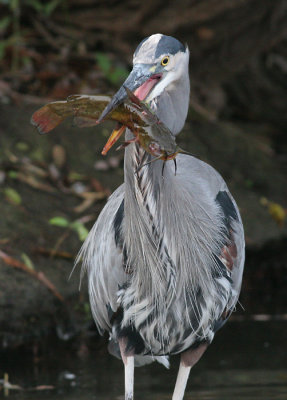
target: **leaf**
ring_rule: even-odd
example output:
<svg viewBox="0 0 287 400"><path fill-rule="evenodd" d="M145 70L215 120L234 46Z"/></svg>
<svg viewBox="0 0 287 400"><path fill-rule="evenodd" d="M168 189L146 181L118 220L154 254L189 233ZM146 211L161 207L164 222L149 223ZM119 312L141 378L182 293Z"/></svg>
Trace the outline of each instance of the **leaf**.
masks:
<svg viewBox="0 0 287 400"><path fill-rule="evenodd" d="M45 16L49 17L57 7L60 3L63 0L52 0L45 5L43 9Z"/></svg>
<svg viewBox="0 0 287 400"><path fill-rule="evenodd" d="M271 216L275 221L278 225L282 227L284 223L286 216L286 212L284 208L279 204L278 203L270 202L269 205L268 210Z"/></svg>
<svg viewBox="0 0 287 400"><path fill-rule="evenodd" d="M66 218L62 217L54 217L49 220L49 224L52 225L58 226L61 227L69 227L70 223Z"/></svg>
<svg viewBox="0 0 287 400"><path fill-rule="evenodd" d="M29 147L27 143L23 142L18 142L16 145L16 149L20 151L25 152L29 150Z"/></svg>
<svg viewBox="0 0 287 400"><path fill-rule="evenodd" d="M8 27L11 22L11 20L12 20L10 16L7 16L3 18L0 21L0 31L5 31L7 27Z"/></svg>
<svg viewBox="0 0 287 400"><path fill-rule="evenodd" d="M72 182L76 181L83 180L87 179L85 175L82 174L74 171L70 171L68 175L68 180Z"/></svg>
<svg viewBox="0 0 287 400"><path fill-rule="evenodd" d="M22 252L21 257L24 263L29 269L34 270L35 270L34 264L33 263L29 256L25 253L23 253Z"/></svg>
<svg viewBox="0 0 287 400"><path fill-rule="evenodd" d="M89 320L90 320L91 316L91 311L90 304L88 302L84 302L83 305L83 311L86 319Z"/></svg>
<svg viewBox="0 0 287 400"><path fill-rule="evenodd" d="M277 224L281 227L283 227L285 220L287 216L287 210L279 204L268 200L267 198L263 197L260 200L261 205L267 208L270 215Z"/></svg>
<svg viewBox="0 0 287 400"><path fill-rule="evenodd" d="M80 240L81 241L85 241L85 240L87 237L89 233L89 232L85 226L84 225L80 225L82 226L79 226L78 231L77 229L78 236Z"/></svg>
<svg viewBox="0 0 287 400"><path fill-rule="evenodd" d="M43 9L43 5L37 0L26 0L27 4L40 14L42 13Z"/></svg>
<svg viewBox="0 0 287 400"><path fill-rule="evenodd" d="M5 188L4 191L4 193L6 197L12 204L16 205L20 205L22 202L21 196L20 195L17 191L12 188Z"/></svg>
<svg viewBox="0 0 287 400"><path fill-rule="evenodd" d="M84 224L79 221L75 221L70 225L73 230L77 233L80 240L80 241L84 241L87 237L89 233L89 232L85 226L84 225Z"/></svg>
<svg viewBox="0 0 287 400"><path fill-rule="evenodd" d="M8 45L9 44L8 41L4 41L4 40L0 42L0 60L3 59L5 54L6 48Z"/></svg>
<svg viewBox="0 0 287 400"><path fill-rule="evenodd" d="M55 190L52 186L47 183L43 183L41 182L34 176L19 172L17 176L17 179L25 183L34 188L45 191L51 193L55 191Z"/></svg>
<svg viewBox="0 0 287 400"><path fill-rule="evenodd" d="M98 65L106 77L109 75L112 65L110 60L106 54L99 52L98 52L95 57Z"/></svg>
<svg viewBox="0 0 287 400"><path fill-rule="evenodd" d="M64 165L66 161L66 152L63 146L59 145L54 145L52 150L52 154L54 162L57 168L62 168Z"/></svg>
<svg viewBox="0 0 287 400"><path fill-rule="evenodd" d="M121 84L127 77L128 75L128 70L118 67L120 68L115 68L111 74L110 75L110 81L115 85Z"/></svg>
<svg viewBox="0 0 287 400"><path fill-rule="evenodd" d="M7 174L9 178L13 179L17 179L18 177L18 172L13 170L10 170Z"/></svg>
<svg viewBox="0 0 287 400"><path fill-rule="evenodd" d="M9 5L10 3L10 9L13 11L20 11L20 9L19 0L10 0Z"/></svg>
<svg viewBox="0 0 287 400"><path fill-rule="evenodd" d="M114 67L110 59L106 54L98 52L95 57L98 65L101 70L105 76L107 80L109 80L112 84L117 85L123 82L124 80L128 75L128 70L122 67Z"/></svg>
<svg viewBox="0 0 287 400"><path fill-rule="evenodd" d="M90 304L87 302L86 302L83 304L84 308L84 312L88 314L92 313L91 312Z"/></svg>

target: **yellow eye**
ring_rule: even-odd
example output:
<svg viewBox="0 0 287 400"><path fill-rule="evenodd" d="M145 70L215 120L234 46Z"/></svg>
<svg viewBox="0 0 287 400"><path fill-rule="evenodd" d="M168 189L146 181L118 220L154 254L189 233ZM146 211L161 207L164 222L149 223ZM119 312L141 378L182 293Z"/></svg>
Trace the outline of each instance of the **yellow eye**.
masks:
<svg viewBox="0 0 287 400"><path fill-rule="evenodd" d="M161 60L161 65L164 66L166 66L169 62L169 58L170 57L166 56Z"/></svg>

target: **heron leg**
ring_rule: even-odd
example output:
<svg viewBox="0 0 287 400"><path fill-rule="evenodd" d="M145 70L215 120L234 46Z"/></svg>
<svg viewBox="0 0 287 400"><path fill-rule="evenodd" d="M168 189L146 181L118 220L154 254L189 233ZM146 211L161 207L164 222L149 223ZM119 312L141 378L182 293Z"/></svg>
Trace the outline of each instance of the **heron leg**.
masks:
<svg viewBox="0 0 287 400"><path fill-rule="evenodd" d="M119 345L122 359L124 364L125 374L125 400L133 400L134 396L133 397L134 389L134 355L132 354L127 354L125 350L126 350L126 340L123 338L119 340Z"/></svg>
<svg viewBox="0 0 287 400"><path fill-rule="evenodd" d="M196 364L206 350L208 346L208 342L201 342L197 347L193 348L192 347L181 353L181 359L178 373L172 400L182 400L184 395L186 386L191 368Z"/></svg>
<svg viewBox="0 0 287 400"><path fill-rule="evenodd" d="M180 364L176 382L172 398L172 400L182 400L184 396L186 386L191 368L190 366L186 366L181 360Z"/></svg>
<svg viewBox="0 0 287 400"><path fill-rule="evenodd" d="M126 356L125 371L125 400L133 400L134 384L134 356L128 356L127 358Z"/></svg>

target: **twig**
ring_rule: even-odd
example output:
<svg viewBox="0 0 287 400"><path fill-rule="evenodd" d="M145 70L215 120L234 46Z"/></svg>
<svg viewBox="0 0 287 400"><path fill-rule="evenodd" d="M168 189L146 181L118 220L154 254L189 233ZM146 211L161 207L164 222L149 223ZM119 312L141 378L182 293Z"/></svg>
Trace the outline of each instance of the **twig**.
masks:
<svg viewBox="0 0 287 400"><path fill-rule="evenodd" d="M65 301L61 294L59 293L53 283L47 278L43 272L38 272L30 268L25 264L13 258L7 254L0 250L0 258L8 265L14 268L20 269L29 274L38 280L52 292L56 298L57 298L62 302L64 303Z"/></svg>
<svg viewBox="0 0 287 400"><path fill-rule="evenodd" d="M69 230L66 230L63 235L60 236L51 252L50 257L52 258L57 254L58 250L63 242L65 241L68 236L69 236L70 232Z"/></svg>
<svg viewBox="0 0 287 400"><path fill-rule="evenodd" d="M76 257L76 255L74 255L71 253L64 251L56 251L53 249L47 249L43 247L37 247L33 249L33 252L36 253L53 258L57 258L68 259L75 259Z"/></svg>

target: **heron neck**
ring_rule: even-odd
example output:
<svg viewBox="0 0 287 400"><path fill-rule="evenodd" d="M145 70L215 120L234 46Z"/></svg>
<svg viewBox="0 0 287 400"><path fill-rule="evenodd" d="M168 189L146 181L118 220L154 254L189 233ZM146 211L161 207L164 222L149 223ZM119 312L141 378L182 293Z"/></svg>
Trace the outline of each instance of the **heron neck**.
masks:
<svg viewBox="0 0 287 400"><path fill-rule="evenodd" d="M188 73L182 75L181 79L177 80L175 85L171 85L162 92L159 96L152 100L150 104L151 108L155 111L157 116L161 122L165 124L174 135L177 135L182 129L185 123L188 111L189 104L190 86L189 78Z"/></svg>
<svg viewBox="0 0 287 400"><path fill-rule="evenodd" d="M139 301L143 300L150 293L156 293L157 297L163 299L166 292L166 285L162 284L166 281L166 270L163 266L165 259L159 260L159 255L165 229L163 216L164 214L163 209L166 203L161 201L164 191L164 185L168 183L168 171L164 171L164 178L162 175L162 169L163 161L159 160L143 165L151 161L152 157L147 153L137 144L133 143L126 148L125 153L125 165L124 169L125 179L124 216L124 246L126 250L127 258L127 265L131 266L133 273L132 277L135 294ZM148 301L153 301L151 297Z"/></svg>
<svg viewBox="0 0 287 400"><path fill-rule="evenodd" d="M138 214L146 213L147 208L151 213L152 205L157 203L160 195L160 190L163 177L162 174L163 160L152 161L153 157L148 154L137 144L132 144L125 150L125 164L124 168L125 182L125 207L131 218L138 218Z"/></svg>

